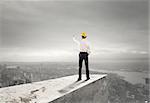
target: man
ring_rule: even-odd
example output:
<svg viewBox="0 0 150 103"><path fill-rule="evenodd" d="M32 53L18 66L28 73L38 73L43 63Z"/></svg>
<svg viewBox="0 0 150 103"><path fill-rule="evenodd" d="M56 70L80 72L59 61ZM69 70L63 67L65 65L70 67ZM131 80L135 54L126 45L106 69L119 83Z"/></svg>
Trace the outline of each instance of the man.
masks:
<svg viewBox="0 0 150 103"><path fill-rule="evenodd" d="M79 56L79 76L78 80L79 82L82 78L81 74L82 76L82 65L83 59L85 61L86 73L86 77L87 79L85 80L89 80L90 79L89 72L88 57L88 56L90 53L90 49L88 41L86 40L87 36L88 35L84 32L81 33L81 38L82 38L80 42L77 40L76 39L74 34L73 39L79 46L79 53L80 51Z"/></svg>

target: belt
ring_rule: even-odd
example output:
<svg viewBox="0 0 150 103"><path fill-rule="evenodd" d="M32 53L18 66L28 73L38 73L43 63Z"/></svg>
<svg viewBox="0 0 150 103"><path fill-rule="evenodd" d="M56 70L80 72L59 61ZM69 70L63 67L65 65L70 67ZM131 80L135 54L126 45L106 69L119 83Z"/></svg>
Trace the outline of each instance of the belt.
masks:
<svg viewBox="0 0 150 103"><path fill-rule="evenodd" d="M87 52L80 52L80 54L87 54Z"/></svg>

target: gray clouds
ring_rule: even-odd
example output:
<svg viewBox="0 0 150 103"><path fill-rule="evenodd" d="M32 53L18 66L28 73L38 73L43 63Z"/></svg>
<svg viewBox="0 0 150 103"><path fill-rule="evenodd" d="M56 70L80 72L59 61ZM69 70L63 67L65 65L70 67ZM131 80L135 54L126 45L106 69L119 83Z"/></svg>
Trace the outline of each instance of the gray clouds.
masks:
<svg viewBox="0 0 150 103"><path fill-rule="evenodd" d="M1 26L2 32L2 48L7 48L9 53L9 49L18 48L22 48L27 49L25 48L39 49L62 50L71 51L75 48L72 40L72 34L80 34L80 32L84 31L88 33L88 38L92 44L93 52L101 52L101 50L105 48L108 50L119 49L130 52L135 51L141 52L140 51L148 52L148 1L122 1L117 0L115 1L56 1L22 1L4 2L2 6L2 13L1 20L2 28Z"/></svg>

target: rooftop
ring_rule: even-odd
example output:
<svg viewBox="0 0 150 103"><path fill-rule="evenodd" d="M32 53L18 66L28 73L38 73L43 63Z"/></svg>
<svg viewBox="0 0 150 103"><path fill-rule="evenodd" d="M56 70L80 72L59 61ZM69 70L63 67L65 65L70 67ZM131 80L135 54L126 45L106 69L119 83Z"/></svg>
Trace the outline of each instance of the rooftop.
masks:
<svg viewBox="0 0 150 103"><path fill-rule="evenodd" d="M93 74L89 77L91 77L91 79L87 81L85 81L85 75L81 76L84 78L82 80L77 82L78 75L75 75L69 76L53 79L43 81L39 82L35 82L33 83L20 85L9 87L1 88L0 91L0 100L2 100L2 102L0 103L13 102L11 101L16 101L20 103L22 101L29 101L35 103L33 102L40 103L47 103L63 96L78 89L83 87L96 81L106 76L106 74Z"/></svg>

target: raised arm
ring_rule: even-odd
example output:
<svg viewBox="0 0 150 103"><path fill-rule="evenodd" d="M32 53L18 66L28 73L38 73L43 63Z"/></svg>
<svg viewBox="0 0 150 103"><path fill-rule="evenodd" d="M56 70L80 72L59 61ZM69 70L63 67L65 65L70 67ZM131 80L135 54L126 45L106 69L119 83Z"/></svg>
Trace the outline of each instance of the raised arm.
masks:
<svg viewBox="0 0 150 103"><path fill-rule="evenodd" d="M73 41L77 43L79 46L80 44L80 43L76 38L74 34L73 36Z"/></svg>

